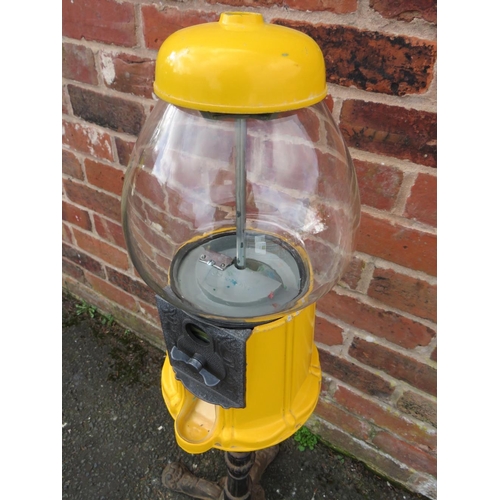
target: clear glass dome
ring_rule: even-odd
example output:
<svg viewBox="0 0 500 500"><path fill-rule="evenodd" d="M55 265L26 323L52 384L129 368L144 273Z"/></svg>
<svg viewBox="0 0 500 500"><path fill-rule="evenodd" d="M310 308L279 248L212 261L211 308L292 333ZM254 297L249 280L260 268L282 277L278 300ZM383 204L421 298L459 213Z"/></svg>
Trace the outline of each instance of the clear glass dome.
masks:
<svg viewBox="0 0 500 500"><path fill-rule="evenodd" d="M207 113L175 106L158 100L139 137L126 174L122 202L123 225L127 246L135 267L148 285L164 299L187 312L230 325L266 322L311 304L331 289L341 277L352 255L360 208L356 176L347 148L324 101L299 110L263 115L227 115Z"/></svg>

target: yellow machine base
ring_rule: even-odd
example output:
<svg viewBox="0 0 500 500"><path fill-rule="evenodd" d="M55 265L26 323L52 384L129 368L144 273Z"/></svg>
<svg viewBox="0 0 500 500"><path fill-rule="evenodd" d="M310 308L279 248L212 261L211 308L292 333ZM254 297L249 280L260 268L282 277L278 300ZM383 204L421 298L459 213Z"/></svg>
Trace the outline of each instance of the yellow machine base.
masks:
<svg viewBox="0 0 500 500"><path fill-rule="evenodd" d="M246 398L246 408L225 409L201 400L188 391L176 378L167 356L163 367L161 380L163 396L168 409L175 421L176 441L182 449L190 453L202 453L213 447L226 451L237 452L252 451L272 446L290 437L305 423L314 410L320 393L321 375L318 352L314 342L315 303L304 309L270 323L255 327L247 343Z"/></svg>

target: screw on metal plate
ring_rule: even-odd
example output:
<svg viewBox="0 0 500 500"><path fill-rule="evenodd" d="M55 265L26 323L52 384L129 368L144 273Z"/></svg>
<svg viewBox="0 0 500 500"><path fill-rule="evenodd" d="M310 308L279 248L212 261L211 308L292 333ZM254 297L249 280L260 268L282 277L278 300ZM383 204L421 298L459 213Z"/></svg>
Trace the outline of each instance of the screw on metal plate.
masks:
<svg viewBox="0 0 500 500"><path fill-rule="evenodd" d="M202 253L199 258L199 261L215 268L219 270L223 271L229 267L233 262L234 258L220 253L211 251L204 249Z"/></svg>

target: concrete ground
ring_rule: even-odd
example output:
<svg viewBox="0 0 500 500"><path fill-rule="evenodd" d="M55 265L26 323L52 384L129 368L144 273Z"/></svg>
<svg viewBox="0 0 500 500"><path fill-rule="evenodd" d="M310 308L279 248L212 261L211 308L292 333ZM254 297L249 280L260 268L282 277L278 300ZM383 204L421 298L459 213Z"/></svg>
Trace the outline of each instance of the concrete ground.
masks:
<svg viewBox="0 0 500 500"><path fill-rule="evenodd" d="M172 420L163 401L160 386L160 376L164 353L136 337L109 318L102 316L90 306L82 306L81 302L63 293L62 386L63 418L62 430L63 436L62 498L74 500L188 500L187 496L167 490L161 483L161 475L164 467L171 462L181 461L200 477L216 481L225 475L223 452L215 449L200 455L190 455L178 447L175 441ZM413 500L425 498L395 486L367 469L362 463L341 454L321 443L316 444L313 450L300 451L295 440L291 438L281 444L278 456L266 471L261 481L267 500L362 500Z"/></svg>

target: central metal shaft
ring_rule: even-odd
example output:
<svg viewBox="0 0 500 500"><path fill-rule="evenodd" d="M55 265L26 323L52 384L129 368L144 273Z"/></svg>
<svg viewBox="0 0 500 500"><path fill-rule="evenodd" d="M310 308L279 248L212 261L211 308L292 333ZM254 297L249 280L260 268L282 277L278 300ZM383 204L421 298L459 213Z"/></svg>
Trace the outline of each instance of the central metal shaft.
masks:
<svg viewBox="0 0 500 500"><path fill-rule="evenodd" d="M246 243L245 239L246 227L246 169L245 164L246 142L246 118L237 118L236 121L236 257L235 266L239 269L244 269L246 266Z"/></svg>

